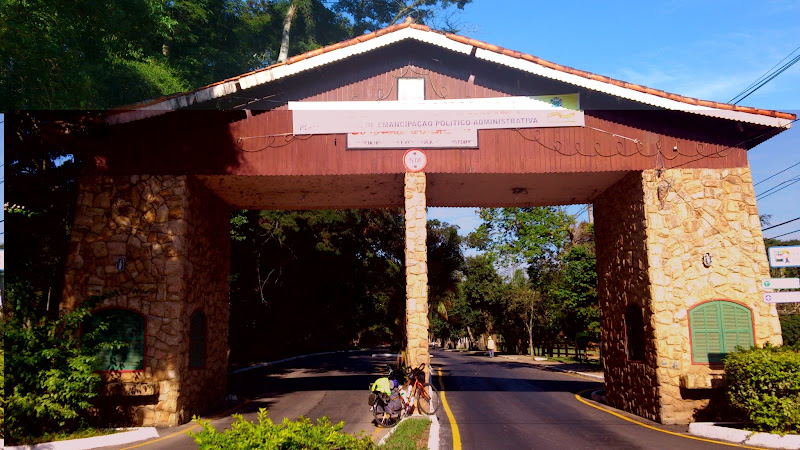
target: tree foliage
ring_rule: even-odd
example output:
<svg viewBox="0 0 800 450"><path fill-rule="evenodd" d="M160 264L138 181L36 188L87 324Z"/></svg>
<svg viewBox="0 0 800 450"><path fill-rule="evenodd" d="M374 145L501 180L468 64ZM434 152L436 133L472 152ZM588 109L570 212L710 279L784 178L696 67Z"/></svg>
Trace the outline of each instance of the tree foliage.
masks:
<svg viewBox="0 0 800 450"><path fill-rule="evenodd" d="M374 0L365 2L305 0L176 0L165 2L157 0L9 0L0 5L0 40L5 43L0 49L0 89L4 94L0 99L0 110L107 109L196 88L275 63L280 51L284 21L291 10L303 20L295 20L285 43L288 55L302 53L382 27L408 16L415 17L419 23L430 21L455 8L461 9L472 0L424 0L402 1Z"/></svg>
<svg viewBox="0 0 800 450"><path fill-rule="evenodd" d="M404 303L402 217L398 210L343 210L337 211L295 212L277 211L243 211L235 213L232 222L232 241L231 321L238 325L231 328L232 359L239 361L278 355L282 352L344 348L358 342L361 336L379 340L387 338L389 334L399 341L402 335ZM262 346L264 354L242 353L255 349L244 343L253 342L282 342L281 346ZM389 330L370 328L377 324L388 324Z"/></svg>
<svg viewBox="0 0 800 450"><path fill-rule="evenodd" d="M507 351L521 353L532 350L534 346L549 348L558 340L574 341L577 335L586 333L595 338L599 337L599 310L597 298L597 280L593 230L590 224L573 225L574 219L560 208L494 208L481 210L482 223L467 239L468 244L484 252L467 260L459 297L449 312L449 322L433 321L432 328L435 335L451 341L466 336L473 342L482 333L495 333L500 335ZM505 279L498 274L499 268L515 269Z"/></svg>
<svg viewBox="0 0 800 450"><path fill-rule="evenodd" d="M481 250L488 252L502 264L514 267L539 258L553 258L569 241L569 227L574 219L561 209L554 207L536 207L534 208L484 208L480 210L481 225L469 236L470 245Z"/></svg>
<svg viewBox="0 0 800 450"><path fill-rule="evenodd" d="M335 3L334 10L353 19L353 35L358 35L384 27L401 21L406 17L412 17L416 22L421 24L428 23L452 7L463 9L465 5L472 2L472 0L375 0L368 2L356 0L340 0Z"/></svg>
<svg viewBox="0 0 800 450"><path fill-rule="evenodd" d="M465 263L461 248L462 239L458 234L458 227L435 220L429 220L427 226L427 242L429 293L429 307L430 311L446 319L448 308L453 306L458 292L458 286L461 280L461 272Z"/></svg>

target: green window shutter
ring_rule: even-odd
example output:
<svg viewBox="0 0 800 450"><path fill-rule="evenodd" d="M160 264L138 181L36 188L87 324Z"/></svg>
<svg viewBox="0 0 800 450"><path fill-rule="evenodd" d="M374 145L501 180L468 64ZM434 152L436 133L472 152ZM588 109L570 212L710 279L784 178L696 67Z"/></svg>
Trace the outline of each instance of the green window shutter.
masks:
<svg viewBox="0 0 800 450"><path fill-rule="evenodd" d="M84 329L89 332L97 330L102 323L107 324L107 329L98 331L98 341L106 343L114 343L121 346L118 348L101 348L98 353L97 364L97 370L107 371L144 370L144 350L145 320L144 316L132 311L121 309L105 309L93 313L88 319Z"/></svg>
<svg viewBox="0 0 800 450"><path fill-rule="evenodd" d="M724 352L727 353L735 351L737 346L741 346L745 348L751 348L754 344L752 322L750 311L746 308L740 305L729 302L720 302L721 317L723 322L724 344Z"/></svg>
<svg viewBox="0 0 800 450"><path fill-rule="evenodd" d="M690 314L693 353L694 361L699 362L708 363L713 356L721 353L721 341L719 321L716 305L712 302L701 305L693 309Z"/></svg>
<svg viewBox="0 0 800 450"><path fill-rule="evenodd" d="M720 363L726 354L735 350L737 346L748 347L753 346L752 316L750 310L745 307L732 302L724 301L712 301L693 308L690 312L690 320L693 358L695 362L706 363Z"/></svg>

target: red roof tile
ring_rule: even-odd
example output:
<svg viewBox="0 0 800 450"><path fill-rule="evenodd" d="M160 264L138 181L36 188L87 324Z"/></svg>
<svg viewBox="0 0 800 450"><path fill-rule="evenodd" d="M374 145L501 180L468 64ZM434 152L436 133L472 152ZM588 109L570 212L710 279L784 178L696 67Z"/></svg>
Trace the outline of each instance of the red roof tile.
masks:
<svg viewBox="0 0 800 450"><path fill-rule="evenodd" d="M135 109L151 105L183 95L189 94L243 78L243 77L284 65L290 65L328 52L371 40L371 39L410 27L422 31L435 33L442 35L451 40L510 57L529 61L558 71L660 97L688 104L705 106L709 107L793 120L798 117L794 114L717 102L701 100L647 87L568 67L527 54L511 50L460 35L432 30L428 26L416 24L407 20L400 23L347 40L291 57L287 61L259 69L190 91L163 97L119 108L119 110Z"/></svg>

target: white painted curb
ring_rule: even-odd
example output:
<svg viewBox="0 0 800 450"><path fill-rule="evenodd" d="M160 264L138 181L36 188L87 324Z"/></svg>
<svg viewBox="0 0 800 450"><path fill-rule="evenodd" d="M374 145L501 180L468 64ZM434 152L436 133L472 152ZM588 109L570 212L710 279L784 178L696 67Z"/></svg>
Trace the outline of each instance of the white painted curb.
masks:
<svg viewBox="0 0 800 450"><path fill-rule="evenodd" d="M129 431L117 433L109 435L78 439L37 444L32 446L25 445L4 447L9 450L80 450L119 445L123 445L143 440L160 437L154 427L145 427L143 428L136 428Z"/></svg>
<svg viewBox="0 0 800 450"><path fill-rule="evenodd" d="M429 433L429 438L427 446L428 446L428 450L439 450L439 442L440 426L438 418L435 414L427 417L431 418L431 427Z"/></svg>
<svg viewBox="0 0 800 450"><path fill-rule="evenodd" d="M697 422L689 424L689 433L698 436L747 445L756 445L770 448L787 449L800 449L800 435L796 435L788 434L783 436L776 434L748 431L735 428L726 427L723 425L733 425L729 422Z"/></svg>

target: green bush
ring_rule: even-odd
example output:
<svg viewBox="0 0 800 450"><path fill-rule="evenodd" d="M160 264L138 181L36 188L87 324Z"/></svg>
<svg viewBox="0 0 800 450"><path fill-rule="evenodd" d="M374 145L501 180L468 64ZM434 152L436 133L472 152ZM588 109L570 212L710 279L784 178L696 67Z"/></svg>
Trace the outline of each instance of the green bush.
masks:
<svg viewBox="0 0 800 450"><path fill-rule="evenodd" d="M285 418L281 424L276 424L268 418L265 408L258 411L258 424L245 420L241 414L234 415L235 421L229 429L221 433L212 427L209 421L195 417L194 421L202 426L203 430L197 433L191 432L187 433L192 437L201 449L346 449L373 449L377 446L366 436L358 437L341 432L344 422L332 425L327 416L317 420L317 424L312 424L310 420L302 417L294 422Z"/></svg>
<svg viewBox="0 0 800 450"><path fill-rule="evenodd" d="M784 343L786 345L800 345L800 314L793 314L789 315L780 316L780 321Z"/></svg>
<svg viewBox="0 0 800 450"><path fill-rule="evenodd" d="M755 348L748 350L742 350L729 354L724 361L727 396L732 405L745 413L753 423L754 427L762 431L774 431L780 433L791 433L800 431L800 351L789 346L775 347L767 345L763 348Z"/></svg>
<svg viewBox="0 0 800 450"><path fill-rule="evenodd" d="M5 432L4 434L5 427L4 420L5 398L4 390L5 382L4 375L5 371L4 364L4 350L0 347L0 438L5 439Z"/></svg>
<svg viewBox="0 0 800 450"><path fill-rule="evenodd" d="M3 351L8 358L5 362L4 380L5 439L11 444L30 442L43 434L60 431L69 432L86 426L93 400L97 395L97 389L101 381L99 375L95 374L97 352L100 344L93 335L78 336L81 325L90 314L90 309L100 298L88 299L80 308L53 319L19 311L9 314L2 319ZM10 288L10 297L16 293ZM98 329L105 329L102 324Z"/></svg>

